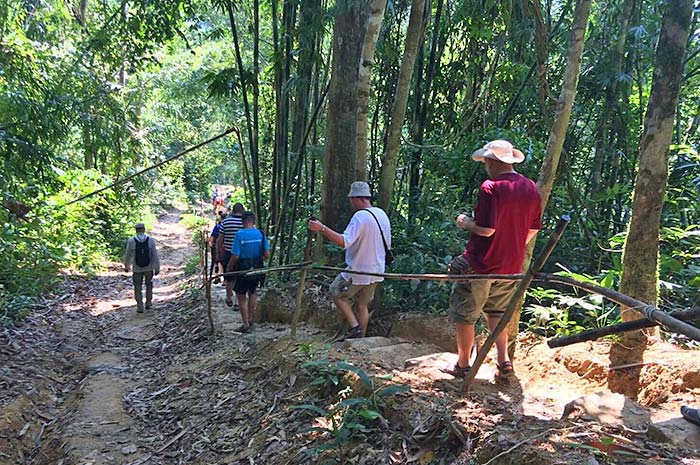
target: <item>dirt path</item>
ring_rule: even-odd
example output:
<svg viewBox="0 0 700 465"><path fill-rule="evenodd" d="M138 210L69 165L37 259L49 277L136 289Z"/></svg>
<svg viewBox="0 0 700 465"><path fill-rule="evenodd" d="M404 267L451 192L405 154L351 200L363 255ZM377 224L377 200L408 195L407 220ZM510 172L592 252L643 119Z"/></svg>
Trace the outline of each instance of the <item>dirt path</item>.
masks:
<svg viewBox="0 0 700 465"><path fill-rule="evenodd" d="M604 344L552 351L538 341L522 341L516 380L505 384L493 382L493 365L487 361L469 394L438 368L453 364L455 356L417 338L379 337L324 345L325 333L309 325L302 325L299 340L290 340L288 324L257 322L253 332L244 335L234 332L241 323L239 313L224 305L225 291L221 285L213 287L215 336L209 334L199 278L184 276L185 262L196 253L176 211L160 217L151 234L158 240L162 266L155 286L154 310L136 314L130 277L117 263L93 279L70 279L24 326L0 333L0 383L0 464L75 465L265 464L276 465L326 463L366 465L392 463L450 464L583 463L697 463L687 448L700 447L700 432L677 419L677 403L690 401L700 387L700 375L692 357L669 346L655 346L648 354L659 365L650 367L646 408L605 391ZM333 436L307 432L309 427L327 427L330 416L311 415L297 408L300 404L331 411L341 398L373 395L346 369L332 368L346 361L375 378L373 383L402 383L411 392L376 405L387 419L364 421L365 433L351 433L354 441L320 452L314 448L330 442ZM596 444L609 439L633 452L633 459L596 450ZM317 299L316 308L325 298L321 286L311 285L309 291ZM569 402L578 398L572 419L561 419ZM267 300L276 311L294 299ZM427 326L411 322L411 331L421 338ZM676 371L658 371L667 366Z"/></svg>

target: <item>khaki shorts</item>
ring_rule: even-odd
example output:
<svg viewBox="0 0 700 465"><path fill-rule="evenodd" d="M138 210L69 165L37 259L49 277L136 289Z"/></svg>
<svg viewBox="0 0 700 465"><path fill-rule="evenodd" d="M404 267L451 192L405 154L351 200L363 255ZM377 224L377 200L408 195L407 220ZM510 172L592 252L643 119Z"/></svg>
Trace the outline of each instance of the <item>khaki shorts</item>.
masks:
<svg viewBox="0 0 700 465"><path fill-rule="evenodd" d="M501 317L512 296L518 285L518 280L507 281L485 279L454 283L450 299L450 313L454 321L470 325L475 324L478 320L482 311L490 317Z"/></svg>
<svg viewBox="0 0 700 465"><path fill-rule="evenodd" d="M358 285L352 284L352 279L345 279L339 274L330 286L330 293L334 298L348 301L352 298L354 302L360 305L368 305L374 298L377 282L366 285Z"/></svg>

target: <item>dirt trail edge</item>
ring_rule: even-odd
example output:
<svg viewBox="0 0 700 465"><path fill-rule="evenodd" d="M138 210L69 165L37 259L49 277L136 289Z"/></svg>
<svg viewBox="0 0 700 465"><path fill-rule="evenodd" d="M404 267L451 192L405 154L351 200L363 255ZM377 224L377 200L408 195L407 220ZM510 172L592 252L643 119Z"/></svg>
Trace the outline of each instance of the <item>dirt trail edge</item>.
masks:
<svg viewBox="0 0 700 465"><path fill-rule="evenodd" d="M199 277L184 275L184 265L196 252L177 212L162 215L151 234L159 241L162 268L156 284L153 311L136 314L130 278L117 263L94 279L70 279L22 326L0 332L0 464L159 465L422 464L465 465L647 463L700 465L700 430L678 418L678 403L691 402L700 392L700 370L694 353L660 342L647 351L650 362L643 370L646 388L635 402L606 389L608 343L591 343L552 351L538 338L520 340L515 378L506 382L494 381L492 359L480 371L470 394L440 368L454 364L447 319L407 313L390 322L388 316L376 316L372 328L382 334L359 340L327 344L327 333L310 324L301 324L298 340L292 340L287 322L294 308L293 286L266 290L251 333L239 334L240 314L225 305L225 291L220 283L213 288L216 334L209 335ZM312 276L304 299L307 319L325 327L336 319L325 294L326 277Z"/></svg>

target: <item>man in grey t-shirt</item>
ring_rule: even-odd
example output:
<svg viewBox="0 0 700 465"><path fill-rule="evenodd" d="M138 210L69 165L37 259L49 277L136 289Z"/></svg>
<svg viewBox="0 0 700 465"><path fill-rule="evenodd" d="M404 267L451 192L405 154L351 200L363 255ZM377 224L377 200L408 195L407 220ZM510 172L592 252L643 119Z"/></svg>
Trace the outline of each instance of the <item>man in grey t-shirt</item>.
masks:
<svg viewBox="0 0 700 465"><path fill-rule="evenodd" d="M127 241L124 265L127 272L133 267L132 279L134 286L134 292L137 305L137 312L141 314L144 310L142 291L144 280L146 285L146 299L145 308L149 310L152 306L153 282L153 276L159 274L160 270L160 264L155 239L145 234L145 226L142 222L135 225L136 235Z"/></svg>

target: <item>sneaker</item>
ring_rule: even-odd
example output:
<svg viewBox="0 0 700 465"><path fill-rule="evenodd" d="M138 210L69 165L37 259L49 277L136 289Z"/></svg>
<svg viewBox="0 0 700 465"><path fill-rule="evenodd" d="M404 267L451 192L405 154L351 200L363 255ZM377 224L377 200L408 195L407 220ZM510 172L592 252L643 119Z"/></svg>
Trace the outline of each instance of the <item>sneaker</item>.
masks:
<svg viewBox="0 0 700 465"><path fill-rule="evenodd" d="M148 310L152 308L152 303L148 302L150 303L146 303L145 308L146 309Z"/></svg>
<svg viewBox="0 0 700 465"><path fill-rule="evenodd" d="M363 338L362 337L362 328L358 325L352 328L351 328L347 331L345 335L345 339Z"/></svg>
<svg viewBox="0 0 700 465"><path fill-rule="evenodd" d="M137 308L136 312L139 313L144 313L144 309L142 308Z"/></svg>

